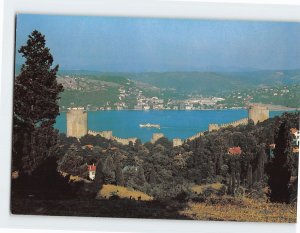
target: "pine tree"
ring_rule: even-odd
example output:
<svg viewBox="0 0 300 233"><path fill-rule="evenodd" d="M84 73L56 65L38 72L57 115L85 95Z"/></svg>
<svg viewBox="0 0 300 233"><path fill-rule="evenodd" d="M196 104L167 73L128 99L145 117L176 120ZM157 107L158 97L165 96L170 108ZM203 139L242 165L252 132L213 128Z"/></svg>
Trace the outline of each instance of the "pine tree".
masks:
<svg viewBox="0 0 300 233"><path fill-rule="evenodd" d="M14 120L13 131L13 167L23 173L31 173L52 153L57 142L58 133L54 130L53 125L57 116L59 115L59 108L58 103L59 97L59 93L63 91L62 85L58 84L56 78L56 74L58 70L58 64L52 69L53 58L49 50L46 46L46 42L45 37L39 32L35 30L29 37L27 44L21 47L18 52L25 58L25 64L23 64L19 75L15 78L14 89L14 111L13 116Z"/></svg>

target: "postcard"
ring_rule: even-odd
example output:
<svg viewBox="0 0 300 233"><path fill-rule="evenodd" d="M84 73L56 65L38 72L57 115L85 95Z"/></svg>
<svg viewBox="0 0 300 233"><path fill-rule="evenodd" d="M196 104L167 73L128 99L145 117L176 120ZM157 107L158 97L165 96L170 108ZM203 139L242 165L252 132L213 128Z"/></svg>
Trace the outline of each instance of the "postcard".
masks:
<svg viewBox="0 0 300 233"><path fill-rule="evenodd" d="M300 70L300 23L270 21L125 17L52 15L40 14L18 14L16 20L16 40L13 115L11 188L11 212L15 215L37 215L189 220L292 223L296 222L299 144Z"/></svg>

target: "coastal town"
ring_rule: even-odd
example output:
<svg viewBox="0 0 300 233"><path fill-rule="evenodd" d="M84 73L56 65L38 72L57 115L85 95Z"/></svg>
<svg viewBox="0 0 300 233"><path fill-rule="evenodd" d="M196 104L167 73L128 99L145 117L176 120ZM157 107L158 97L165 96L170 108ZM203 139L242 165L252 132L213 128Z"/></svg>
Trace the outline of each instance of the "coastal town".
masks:
<svg viewBox="0 0 300 233"><path fill-rule="evenodd" d="M114 110L205 110L230 109L241 109L245 108L252 103L262 103L271 105L270 109L283 110L294 110L300 106L299 99L299 85L285 85L274 87L250 88L243 91L232 91L228 93L217 93L209 95L204 95L200 93L180 93L175 90L160 88L146 84L142 84L129 79L121 78L117 80L112 79L109 81L99 78L74 75L65 75L58 78L59 82L63 84L66 93L70 93L72 97L69 102L67 98L63 98L64 103L60 103L60 110L65 111L70 107L74 106L75 102L79 102L89 111ZM104 94L109 92L112 97L105 102L105 98L101 98ZM293 103L293 100L295 103L289 106L284 102ZM91 95L95 98L86 99ZM280 103L277 99L282 101Z"/></svg>

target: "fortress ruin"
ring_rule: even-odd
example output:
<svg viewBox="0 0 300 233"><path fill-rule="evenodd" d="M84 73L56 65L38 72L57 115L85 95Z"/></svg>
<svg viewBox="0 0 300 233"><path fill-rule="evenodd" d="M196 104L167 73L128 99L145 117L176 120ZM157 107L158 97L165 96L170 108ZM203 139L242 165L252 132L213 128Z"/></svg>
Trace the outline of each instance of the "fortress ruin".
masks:
<svg viewBox="0 0 300 233"><path fill-rule="evenodd" d="M159 139L164 137L164 134L162 133L154 133L152 136L151 143L153 143L154 144L158 139L159 141Z"/></svg>
<svg viewBox="0 0 300 233"><path fill-rule="evenodd" d="M250 105L248 108L248 118L244 118L230 123L222 124L209 124L208 131L210 132L216 130L220 130L218 129L225 128L231 126L235 127L239 125L244 125L248 124L251 119L256 125L259 121L260 122L267 120L269 117L269 110L267 107L259 105Z"/></svg>
<svg viewBox="0 0 300 233"><path fill-rule="evenodd" d="M128 145L131 141L133 144L136 142L137 138L121 138L114 136L112 131L102 131L98 132L90 130L88 130L88 123L87 112L84 108L80 107L76 107L78 108L70 108L68 111L66 115L67 125L67 137L75 137L78 139L88 134L96 136L96 135L100 135L100 136L109 140L114 140L123 145Z"/></svg>
<svg viewBox="0 0 300 233"><path fill-rule="evenodd" d="M256 124L259 122L261 122L267 120L269 117L269 109L267 107L258 105L250 105L248 109L248 119L251 120Z"/></svg>
<svg viewBox="0 0 300 233"><path fill-rule="evenodd" d="M85 135L89 134L94 136L99 135L109 140L114 140L121 144L125 145L129 145L130 142L134 144L137 139L136 137L132 138L121 138L114 136L112 131L102 131L98 132L90 130L88 130L87 111L84 110L84 108L70 108L66 114L67 118L67 137L75 137L79 139ZM251 105L248 109L248 118L244 118L236 121L224 124L209 124L208 128L208 132L231 126L235 127L239 125L245 125L249 123L249 120L251 120L256 124L263 121L267 120L269 117L269 111L266 107L259 105ZM185 141L189 140L193 140L203 135L207 131L203 131L196 134L184 140L177 138L173 138L173 147L182 145ZM155 143L159 139L164 137L164 133L154 133L152 136L151 143Z"/></svg>
<svg viewBox="0 0 300 233"><path fill-rule="evenodd" d="M73 137L80 138L85 135L86 135L88 131L87 122L87 112L83 109L85 108L70 108L67 113L66 115L67 127L67 137Z"/></svg>

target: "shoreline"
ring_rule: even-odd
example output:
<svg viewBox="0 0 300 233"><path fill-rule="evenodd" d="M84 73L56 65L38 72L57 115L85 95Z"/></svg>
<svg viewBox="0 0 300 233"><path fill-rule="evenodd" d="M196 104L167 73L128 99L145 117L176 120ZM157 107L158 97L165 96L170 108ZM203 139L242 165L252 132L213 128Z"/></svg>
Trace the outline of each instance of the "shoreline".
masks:
<svg viewBox="0 0 300 233"><path fill-rule="evenodd" d="M162 109L152 109L148 110L138 109L127 109L119 110L115 109L107 110L87 110L87 112L92 112L117 111L119 112L124 111L139 111L144 112L157 111L184 111L188 112L197 111L219 111L238 110L247 110L247 107L241 107L239 108L218 109L200 109L190 110L186 110ZM291 108L282 106L270 105L260 105L262 106L266 106L269 110L270 111L298 111L300 110L300 106L299 108ZM60 111L60 113L65 113L69 110L62 110L64 111Z"/></svg>

